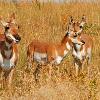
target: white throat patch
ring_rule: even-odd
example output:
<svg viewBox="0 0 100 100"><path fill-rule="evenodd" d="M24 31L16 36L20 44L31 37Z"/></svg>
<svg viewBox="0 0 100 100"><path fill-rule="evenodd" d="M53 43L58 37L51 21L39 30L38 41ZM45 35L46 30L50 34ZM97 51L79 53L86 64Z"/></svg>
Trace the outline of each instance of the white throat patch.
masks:
<svg viewBox="0 0 100 100"><path fill-rule="evenodd" d="M10 44L7 42L5 42L5 43L9 50L9 48L10 48L12 44Z"/></svg>

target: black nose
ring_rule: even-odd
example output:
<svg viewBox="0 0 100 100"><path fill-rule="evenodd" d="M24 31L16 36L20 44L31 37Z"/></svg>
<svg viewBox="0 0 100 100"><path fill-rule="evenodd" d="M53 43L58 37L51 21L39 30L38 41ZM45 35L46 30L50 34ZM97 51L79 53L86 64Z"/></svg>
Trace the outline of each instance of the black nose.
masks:
<svg viewBox="0 0 100 100"><path fill-rule="evenodd" d="M9 30L9 27L7 25L5 28L5 32Z"/></svg>
<svg viewBox="0 0 100 100"><path fill-rule="evenodd" d="M85 41L83 40L80 41L84 44L85 44Z"/></svg>
<svg viewBox="0 0 100 100"><path fill-rule="evenodd" d="M15 37L15 39L19 41L21 40L21 37L17 34L13 36Z"/></svg>
<svg viewBox="0 0 100 100"><path fill-rule="evenodd" d="M77 37L77 33L76 34L75 32L74 37Z"/></svg>

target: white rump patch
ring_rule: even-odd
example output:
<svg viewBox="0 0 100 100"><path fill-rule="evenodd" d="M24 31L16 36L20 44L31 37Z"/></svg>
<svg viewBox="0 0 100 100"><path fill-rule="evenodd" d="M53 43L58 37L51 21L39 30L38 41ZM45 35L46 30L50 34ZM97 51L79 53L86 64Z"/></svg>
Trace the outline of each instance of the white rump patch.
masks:
<svg viewBox="0 0 100 100"><path fill-rule="evenodd" d="M55 60L56 64L60 64L63 58L64 57L58 56L57 56Z"/></svg>

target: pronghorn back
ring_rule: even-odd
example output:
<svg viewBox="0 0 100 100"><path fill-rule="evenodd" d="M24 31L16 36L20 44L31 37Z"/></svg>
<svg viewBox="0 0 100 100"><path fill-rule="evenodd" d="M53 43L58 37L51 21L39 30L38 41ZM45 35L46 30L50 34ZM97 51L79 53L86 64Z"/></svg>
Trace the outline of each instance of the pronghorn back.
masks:
<svg viewBox="0 0 100 100"><path fill-rule="evenodd" d="M41 60L43 58L44 59L45 58L47 63L48 61L50 63L51 62L55 62L53 63L57 62L55 63L60 64L62 60L67 54L69 50L70 50L72 45L72 40L73 40L66 32L66 35L65 35L60 43L52 43L40 42L36 40L34 40L29 44L27 54L29 62L32 61L33 61L34 57L37 59Z"/></svg>
<svg viewBox="0 0 100 100"><path fill-rule="evenodd" d="M29 47L30 49L34 49L35 51L43 53L46 52L46 51L48 47L50 45L45 42L41 42L37 40L33 40L29 45ZM33 48L33 47L34 47L35 48Z"/></svg>

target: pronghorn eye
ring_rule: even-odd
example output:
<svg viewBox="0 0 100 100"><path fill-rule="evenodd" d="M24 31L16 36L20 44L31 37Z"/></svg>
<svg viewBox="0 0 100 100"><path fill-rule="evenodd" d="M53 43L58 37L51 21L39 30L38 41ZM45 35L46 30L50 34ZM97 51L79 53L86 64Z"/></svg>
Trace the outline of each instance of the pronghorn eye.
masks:
<svg viewBox="0 0 100 100"><path fill-rule="evenodd" d="M82 28L82 26L79 27Z"/></svg>
<svg viewBox="0 0 100 100"><path fill-rule="evenodd" d="M21 26L18 26L18 30L20 27Z"/></svg>

